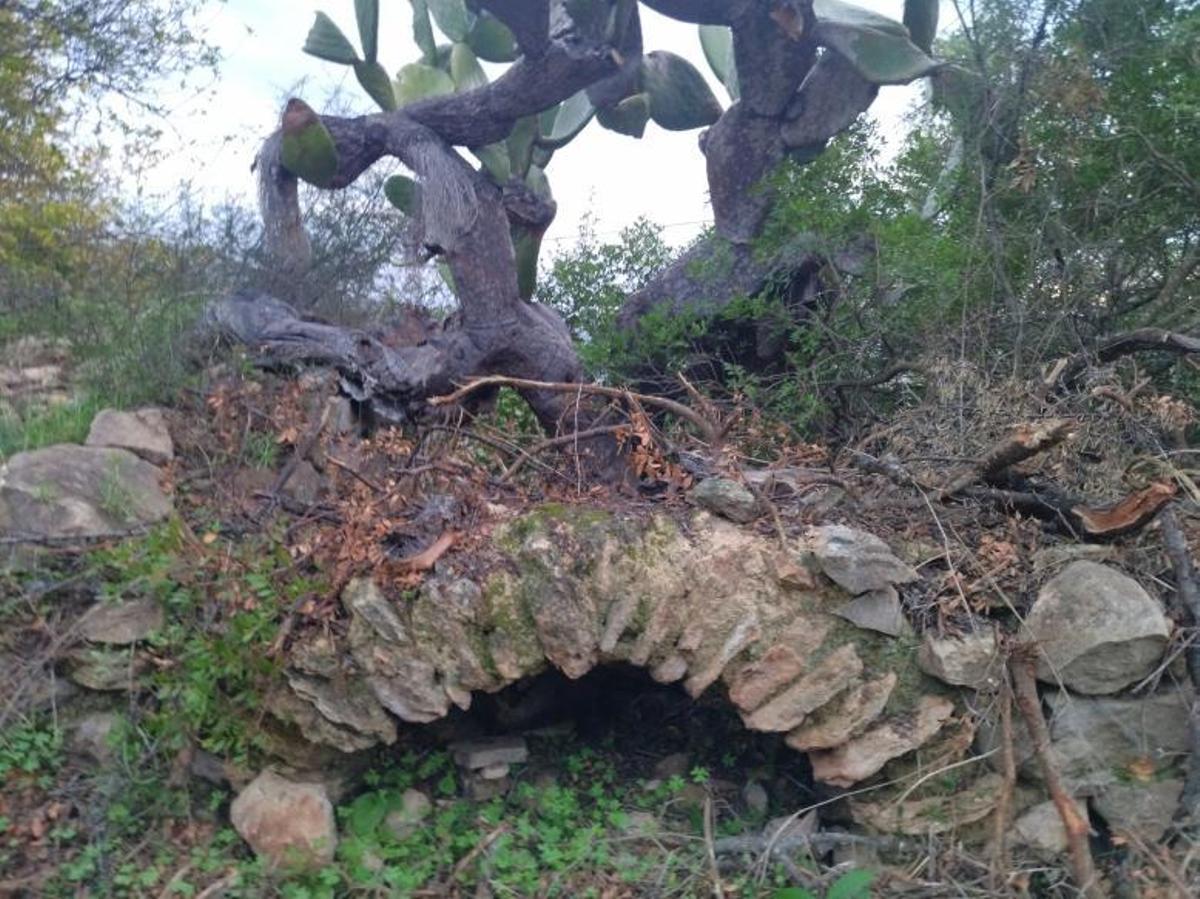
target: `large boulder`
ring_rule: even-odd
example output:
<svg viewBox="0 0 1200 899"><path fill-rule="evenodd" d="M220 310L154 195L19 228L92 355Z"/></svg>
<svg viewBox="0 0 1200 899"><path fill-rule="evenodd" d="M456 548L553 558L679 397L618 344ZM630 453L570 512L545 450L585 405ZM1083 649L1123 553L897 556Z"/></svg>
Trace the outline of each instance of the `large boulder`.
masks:
<svg viewBox="0 0 1200 899"><path fill-rule="evenodd" d="M337 833L332 804L324 786L316 783L295 783L269 770L263 772L243 789L232 803L230 813L231 823L259 857L272 867L293 870L315 870L332 863L337 843Z"/></svg>
<svg viewBox="0 0 1200 899"><path fill-rule="evenodd" d="M156 465L165 465L175 456L173 443L162 409L149 407L132 411L102 410L93 419L86 442L88 446L119 448L125 449Z"/></svg>
<svg viewBox="0 0 1200 899"><path fill-rule="evenodd" d="M132 529L164 520L172 511L171 501L161 484L162 471L123 449L57 445L17 454L0 467L0 536L40 538L102 537L122 535Z"/></svg>
<svg viewBox="0 0 1200 899"><path fill-rule="evenodd" d="M1021 640L1035 642L1039 650L1038 679L1085 694L1112 694L1147 677L1160 662L1170 634L1170 626L1158 603L1133 579L1111 567L1089 561L1074 561L1043 586L1019 634Z"/></svg>

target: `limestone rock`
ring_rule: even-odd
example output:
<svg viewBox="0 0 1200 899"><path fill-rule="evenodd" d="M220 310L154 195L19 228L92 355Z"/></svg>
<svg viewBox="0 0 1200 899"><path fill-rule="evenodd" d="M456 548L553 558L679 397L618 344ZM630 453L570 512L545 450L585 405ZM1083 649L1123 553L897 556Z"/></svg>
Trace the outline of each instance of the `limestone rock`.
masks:
<svg viewBox="0 0 1200 899"><path fill-rule="evenodd" d="M865 799L851 802L852 813L856 821L879 833L913 835L921 835L946 833L981 820L993 811L1004 780L999 774L987 773L964 787L898 802L889 797L875 801Z"/></svg>
<svg viewBox="0 0 1200 899"><path fill-rule="evenodd" d="M161 606L155 600L135 600L126 602L97 604L81 617L77 625L81 636L89 642L116 645L126 645L145 640L162 628L164 621L164 614Z"/></svg>
<svg viewBox="0 0 1200 899"><path fill-rule="evenodd" d="M898 592L889 584L883 588L869 591L851 600L833 613L862 629L871 630L893 637L898 636L909 628L903 613Z"/></svg>
<svg viewBox="0 0 1200 899"><path fill-rule="evenodd" d="M802 751L831 749L843 744L863 730L882 713L898 679L894 672L889 672L880 678L854 686L816 713L802 725L788 733L785 741L789 747Z"/></svg>
<svg viewBox="0 0 1200 899"><path fill-rule="evenodd" d="M742 787L741 796L748 811L752 814L760 817L765 815L769 807L769 796L762 784L756 781L749 781Z"/></svg>
<svg viewBox="0 0 1200 899"><path fill-rule="evenodd" d="M1042 857L1051 858L1061 854L1067 850L1068 844L1066 829L1059 812L1053 801L1046 801L1034 806L1016 818L1012 826L1012 840L1015 845L1027 847L1033 850ZM1076 802L1076 806L1082 818L1087 819L1087 808L1081 803Z"/></svg>
<svg viewBox="0 0 1200 899"><path fill-rule="evenodd" d="M653 773L654 779L666 780L672 777L684 777L691 767L690 756L684 752L678 752L667 755L654 764Z"/></svg>
<svg viewBox="0 0 1200 899"><path fill-rule="evenodd" d="M1188 723L1193 693L1189 690L1176 690L1139 698L1119 698L1074 696L1062 691L1046 691L1045 699L1051 710L1049 721L1052 753L1067 788L1080 795L1093 794L1118 782L1125 773L1147 761L1162 766L1186 754L1191 746Z"/></svg>
<svg viewBox="0 0 1200 899"><path fill-rule="evenodd" d="M1135 581L1115 569L1090 561L1075 561L1044 585L1019 634L1022 640L1035 641L1040 649L1038 678L1046 683L1060 684L1083 694L1111 694L1142 679L1160 662L1171 629L1158 603Z"/></svg>
<svg viewBox="0 0 1200 899"><path fill-rule="evenodd" d="M241 791L232 804L230 814L232 825L259 857L265 860L271 867L295 870L315 870L331 863L336 849L337 835L332 804L323 785L314 783L294 783L269 770L263 772Z"/></svg>
<svg viewBox="0 0 1200 899"><path fill-rule="evenodd" d="M896 557L885 543L876 536L842 525L825 525L811 529L806 542L807 547L826 576L855 596L865 593L916 580L918 576L915 570Z"/></svg>
<svg viewBox="0 0 1200 899"><path fill-rule="evenodd" d="M342 595L342 602L352 615L348 638L351 652L372 691L383 706L403 720L418 723L433 721L447 715L451 702L438 680L436 669L416 644L399 611L392 606L370 579L357 579L348 584Z"/></svg>
<svg viewBox="0 0 1200 899"><path fill-rule="evenodd" d="M948 699L938 696L923 696L912 713L885 721L836 749L810 753L814 779L834 786L847 787L877 773L887 762L921 746L935 735L954 711L954 704Z"/></svg>
<svg viewBox="0 0 1200 899"><path fill-rule="evenodd" d="M821 707L857 679L864 667L853 644L845 644L832 652L799 680L774 699L743 718L747 727L756 731L783 732L797 728L810 713Z"/></svg>
<svg viewBox="0 0 1200 899"><path fill-rule="evenodd" d="M360 679L338 677L330 680L293 671L287 674L287 687L273 692L267 699L266 708L276 717L297 727L303 737L311 742L349 753L365 750L381 743L389 745L396 740L397 732L395 723L366 684Z"/></svg>
<svg viewBox="0 0 1200 899"><path fill-rule="evenodd" d="M86 446L119 448L127 450L155 465L162 466L174 458L174 447L162 409L149 407L133 411L103 410L94 417L86 442Z"/></svg>
<svg viewBox="0 0 1200 899"><path fill-rule="evenodd" d="M67 537L99 537L119 535L135 527L159 522L170 514L173 505L160 484L160 469L122 449L58 445L15 455L0 467L0 536Z"/></svg>
<svg viewBox="0 0 1200 899"><path fill-rule="evenodd" d="M749 523L760 515L757 499L751 491L737 482L725 478L713 477L699 482L689 493L689 498L702 508L738 523Z"/></svg>
<svg viewBox="0 0 1200 899"><path fill-rule="evenodd" d="M419 790L409 788L402 794L400 807L389 812L384 820L384 825L396 839L403 840L417 831L421 824L433 811L433 804L427 795Z"/></svg>
<svg viewBox="0 0 1200 899"><path fill-rule="evenodd" d="M106 764L114 760L115 755L113 743L113 736L122 725L123 721L122 716L111 712L93 712L80 719L71 729L69 744L73 751L101 764Z"/></svg>
<svg viewBox="0 0 1200 899"><path fill-rule="evenodd" d="M988 625L970 633L952 637L940 638L930 632L926 633L919 652L918 662L922 671L948 684L972 687L976 689L992 689L1000 683L1004 665L995 629Z"/></svg>
<svg viewBox="0 0 1200 899"><path fill-rule="evenodd" d="M450 749L456 764L469 770L480 770L496 765L507 765L523 763L529 759L528 745L523 737L511 736L459 742L451 745Z"/></svg>
<svg viewBox="0 0 1200 899"><path fill-rule="evenodd" d="M70 651L67 657L67 673L72 682L91 690L105 692L127 691L139 689L138 676L144 668L144 661L130 651L107 649L96 647L86 647Z"/></svg>
<svg viewBox="0 0 1200 899"><path fill-rule="evenodd" d="M1159 841L1170 827L1184 788L1184 780L1177 778L1145 782L1131 781L1111 784L1092 799L1092 806L1114 831L1131 833L1143 842L1151 844Z"/></svg>

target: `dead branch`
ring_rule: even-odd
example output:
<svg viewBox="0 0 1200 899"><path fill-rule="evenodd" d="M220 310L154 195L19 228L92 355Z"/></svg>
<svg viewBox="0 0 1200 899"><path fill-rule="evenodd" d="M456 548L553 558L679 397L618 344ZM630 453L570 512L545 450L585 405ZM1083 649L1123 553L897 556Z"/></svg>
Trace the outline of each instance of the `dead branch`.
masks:
<svg viewBox="0 0 1200 899"><path fill-rule="evenodd" d="M1100 364L1106 364L1124 356L1147 351L1163 351L1185 355L1200 354L1200 338L1156 328L1142 328L1112 336L1103 341L1094 351L1074 354L1057 361L1038 389L1038 397L1044 397L1059 387L1069 387L1078 376L1094 361Z"/></svg>
<svg viewBox="0 0 1200 899"><path fill-rule="evenodd" d="M774 838L762 835L729 837L716 840L713 847L716 855L725 855L745 853L788 853L805 850L818 854L824 854L838 847L855 845L873 848L887 852L925 854L928 850L928 845L916 840L908 840L896 837L874 836L835 832L820 832L811 834L802 833L788 834Z"/></svg>
<svg viewBox="0 0 1200 899"><path fill-rule="evenodd" d="M537 454L546 450L599 436L614 435L628 428L628 425L611 425L577 431L546 439L532 446L522 450L522 455L515 459L500 479L502 483L511 480L519 471L527 461Z"/></svg>
<svg viewBox="0 0 1200 899"><path fill-rule="evenodd" d="M994 813L992 875L993 887L999 889L1012 867L1007 837L1012 814L1012 801L1017 777L1012 722L1012 687L1006 672L1003 686L1000 693L1001 753L1000 763L1003 782Z"/></svg>
<svg viewBox="0 0 1200 899"><path fill-rule="evenodd" d="M870 377L859 380L849 380L834 382L830 387L835 390L846 389L866 389L883 385L902 374L911 373L928 374L929 368L918 363L909 361L900 361Z"/></svg>
<svg viewBox="0 0 1200 899"><path fill-rule="evenodd" d="M1007 469L1058 444L1070 435L1074 423L1064 419L1051 419L1043 422L1019 425L1009 437L989 450L971 469L960 474L938 493L938 499L944 501L977 481L989 481Z"/></svg>
<svg viewBox="0 0 1200 899"><path fill-rule="evenodd" d="M1100 886L1088 843L1090 826L1062 785L1060 774L1049 753L1050 736L1041 708L1036 685L1037 648L1029 644L1018 647L1010 658L1009 670L1011 674L1015 698L1033 745L1033 751L1049 793L1059 813L1067 833L1068 851L1072 875L1083 895L1092 899L1102 899L1104 893Z"/></svg>
<svg viewBox="0 0 1200 899"><path fill-rule="evenodd" d="M491 386L507 386L520 389L595 395L623 401L632 400L664 410L688 421L699 429L710 446L717 446L720 442L720 430L718 426L691 408L671 399L596 384L537 381L498 375L491 375L471 380L450 394L429 398L428 403L434 406L448 405L456 403L477 390Z"/></svg>

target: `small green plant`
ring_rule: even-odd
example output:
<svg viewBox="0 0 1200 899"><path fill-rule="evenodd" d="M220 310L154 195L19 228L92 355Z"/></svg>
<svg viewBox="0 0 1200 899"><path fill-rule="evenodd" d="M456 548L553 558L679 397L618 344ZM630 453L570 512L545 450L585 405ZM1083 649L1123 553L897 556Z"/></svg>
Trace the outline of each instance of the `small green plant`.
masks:
<svg viewBox="0 0 1200 899"><path fill-rule="evenodd" d="M279 444L275 435L265 431L251 431L246 437L243 449L246 460L254 467L264 469L273 469L278 461L279 449Z"/></svg>
<svg viewBox="0 0 1200 899"><path fill-rule="evenodd" d="M0 733L0 784L15 775L28 778L44 786L50 782L63 761L63 736L61 731L51 720L35 718L11 725Z"/></svg>
<svg viewBox="0 0 1200 899"><path fill-rule="evenodd" d="M122 522L132 520L134 511L134 496L122 477L117 460L114 457L106 468L99 486L100 508L111 517Z"/></svg>

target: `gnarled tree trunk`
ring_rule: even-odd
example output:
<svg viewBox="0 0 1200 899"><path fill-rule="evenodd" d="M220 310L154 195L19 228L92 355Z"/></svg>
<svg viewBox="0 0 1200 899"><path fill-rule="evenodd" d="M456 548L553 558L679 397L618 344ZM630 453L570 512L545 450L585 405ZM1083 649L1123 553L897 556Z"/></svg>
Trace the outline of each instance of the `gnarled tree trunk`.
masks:
<svg viewBox="0 0 1200 899"><path fill-rule="evenodd" d="M304 320L281 303L242 294L215 308L211 317L227 335L259 347L268 357L320 361L335 365L353 388L400 416L420 407L424 400L471 376L496 373L543 381L577 381L582 373L567 329L554 311L521 298L511 229L514 225L544 229L553 218L555 205L516 180L501 186L467 164L454 147L482 147L505 139L520 119L543 112L585 88L619 88L642 51L637 3L624 11L633 18L614 45L576 26L561 0L474 0L473 7L487 10L511 28L523 56L498 80L467 92L416 102L394 111L354 118L320 117L337 146L337 170L327 186L343 189L383 156L400 159L422 183L420 219L426 248L449 266L462 310L454 325L418 346L389 347L363 334ZM731 27L740 97L701 138L716 224L714 237L690 251L627 302L620 319L629 326L665 301L680 311L703 301L717 309L733 297L753 294L782 272L813 271L816 258L801 241L773 259L759 259L749 246L761 231L773 200L762 180L789 153L810 159L872 103L877 90L842 56L825 45L810 0L740 0L693 3L647 0L646 5L675 19ZM278 133L265 143L258 160L268 250L277 261L282 289L302 282L311 254L299 211L296 176L281 163ZM553 433L573 400L568 394L530 391L524 394L544 426ZM695 260L719 255L726 261L715 282Z"/></svg>

